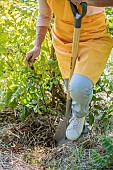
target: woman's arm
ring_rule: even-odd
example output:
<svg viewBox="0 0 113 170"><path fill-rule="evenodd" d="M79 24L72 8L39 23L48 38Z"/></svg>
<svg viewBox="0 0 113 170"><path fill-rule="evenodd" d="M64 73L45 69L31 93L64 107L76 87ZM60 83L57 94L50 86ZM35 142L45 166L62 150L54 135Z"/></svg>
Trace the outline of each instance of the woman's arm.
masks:
<svg viewBox="0 0 113 170"><path fill-rule="evenodd" d="M26 57L25 62L27 66L29 66L36 61L38 57L40 54L42 42L43 42L48 29L48 26L37 26L36 31L36 37L34 47L33 49L26 53Z"/></svg>
<svg viewBox="0 0 113 170"><path fill-rule="evenodd" d="M82 2L86 2L88 6L92 6L101 7L113 6L113 0L83 0L85 1L79 0L68 0L71 1L73 4L78 5Z"/></svg>
<svg viewBox="0 0 113 170"><path fill-rule="evenodd" d="M34 47L33 49L26 53L26 57L25 62L27 66L30 66L30 64L35 62L38 57L40 53L42 42L43 42L49 26L52 14L51 10L46 1L47 0L38 0L38 9L39 7L38 14L38 19L36 29L36 38L35 42Z"/></svg>
<svg viewBox="0 0 113 170"><path fill-rule="evenodd" d="M52 12L46 1L47 0L38 0L38 17L36 31L36 36L35 47L37 46L41 46L42 43L44 39L46 34L51 20L52 14Z"/></svg>
<svg viewBox="0 0 113 170"><path fill-rule="evenodd" d="M112 6L113 6L113 0L86 0L86 3L91 6L103 7Z"/></svg>
<svg viewBox="0 0 113 170"><path fill-rule="evenodd" d="M48 26L37 26L36 29L36 37L34 47L40 47L41 49L41 45L43 42L48 29Z"/></svg>

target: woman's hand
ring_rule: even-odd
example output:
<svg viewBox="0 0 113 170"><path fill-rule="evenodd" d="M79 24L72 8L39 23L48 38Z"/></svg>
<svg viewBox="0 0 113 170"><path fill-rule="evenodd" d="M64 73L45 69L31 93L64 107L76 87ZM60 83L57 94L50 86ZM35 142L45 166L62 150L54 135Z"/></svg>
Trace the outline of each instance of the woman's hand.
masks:
<svg viewBox="0 0 113 170"><path fill-rule="evenodd" d="M81 0L68 0L71 2L75 5L79 5L81 2L85 2Z"/></svg>
<svg viewBox="0 0 113 170"><path fill-rule="evenodd" d="M27 66L29 66L36 61L40 53L40 47L34 47L32 50L26 53L26 57L25 62ZM30 63L31 63L31 64L30 65Z"/></svg>
<svg viewBox="0 0 113 170"><path fill-rule="evenodd" d="M90 5L90 1L92 0L68 0L71 2L75 5L80 5L81 2L84 2L88 4L86 5Z"/></svg>

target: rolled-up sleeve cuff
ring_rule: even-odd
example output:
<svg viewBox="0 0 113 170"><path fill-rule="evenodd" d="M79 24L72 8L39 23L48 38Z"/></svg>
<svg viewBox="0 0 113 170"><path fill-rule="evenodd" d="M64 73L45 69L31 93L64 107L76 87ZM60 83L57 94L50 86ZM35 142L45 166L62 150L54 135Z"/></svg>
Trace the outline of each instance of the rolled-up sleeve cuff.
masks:
<svg viewBox="0 0 113 170"><path fill-rule="evenodd" d="M38 15L37 22L36 26L49 26L50 24L50 23L52 16L52 11L46 1L47 0L38 0Z"/></svg>

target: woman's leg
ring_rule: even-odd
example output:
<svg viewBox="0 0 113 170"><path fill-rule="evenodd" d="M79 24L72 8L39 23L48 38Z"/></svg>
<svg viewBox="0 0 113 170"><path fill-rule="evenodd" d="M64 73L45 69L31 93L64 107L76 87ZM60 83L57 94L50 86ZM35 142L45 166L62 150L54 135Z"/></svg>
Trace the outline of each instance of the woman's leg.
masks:
<svg viewBox="0 0 113 170"><path fill-rule="evenodd" d="M77 117L80 118L88 115L89 107L89 105L91 101L93 94L93 84L91 80L85 76L77 74L74 74L72 77L71 81L70 82L70 93L72 100L72 115Z"/></svg>
<svg viewBox="0 0 113 170"><path fill-rule="evenodd" d="M84 122L89 110L89 105L91 101L93 94L93 84L91 80L85 76L78 74L74 74L70 82L70 92L72 100L72 118L71 118L69 126L67 127L66 134L67 138L71 140L76 140L81 134L83 130Z"/></svg>

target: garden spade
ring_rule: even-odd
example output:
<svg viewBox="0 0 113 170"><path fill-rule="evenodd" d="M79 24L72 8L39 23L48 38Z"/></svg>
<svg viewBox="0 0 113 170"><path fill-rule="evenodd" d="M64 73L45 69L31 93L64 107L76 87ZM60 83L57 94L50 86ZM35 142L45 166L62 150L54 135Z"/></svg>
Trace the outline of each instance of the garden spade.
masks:
<svg viewBox="0 0 113 170"><path fill-rule="evenodd" d="M72 54L70 64L70 75L68 85L67 95L66 108L66 112L65 117L64 119L60 121L54 136L54 140L59 144L63 144L69 141L66 138L66 134L65 136L67 125L68 127L69 118L70 120L71 108L71 99L69 87L69 83L72 77L74 70L76 62L76 61L78 54L78 50L80 34L80 31L82 19L86 14L87 10L87 4L84 2L83 1L80 5L81 12L79 12L77 6L70 2L71 7L73 15L74 15L74 30L73 39L72 50Z"/></svg>

